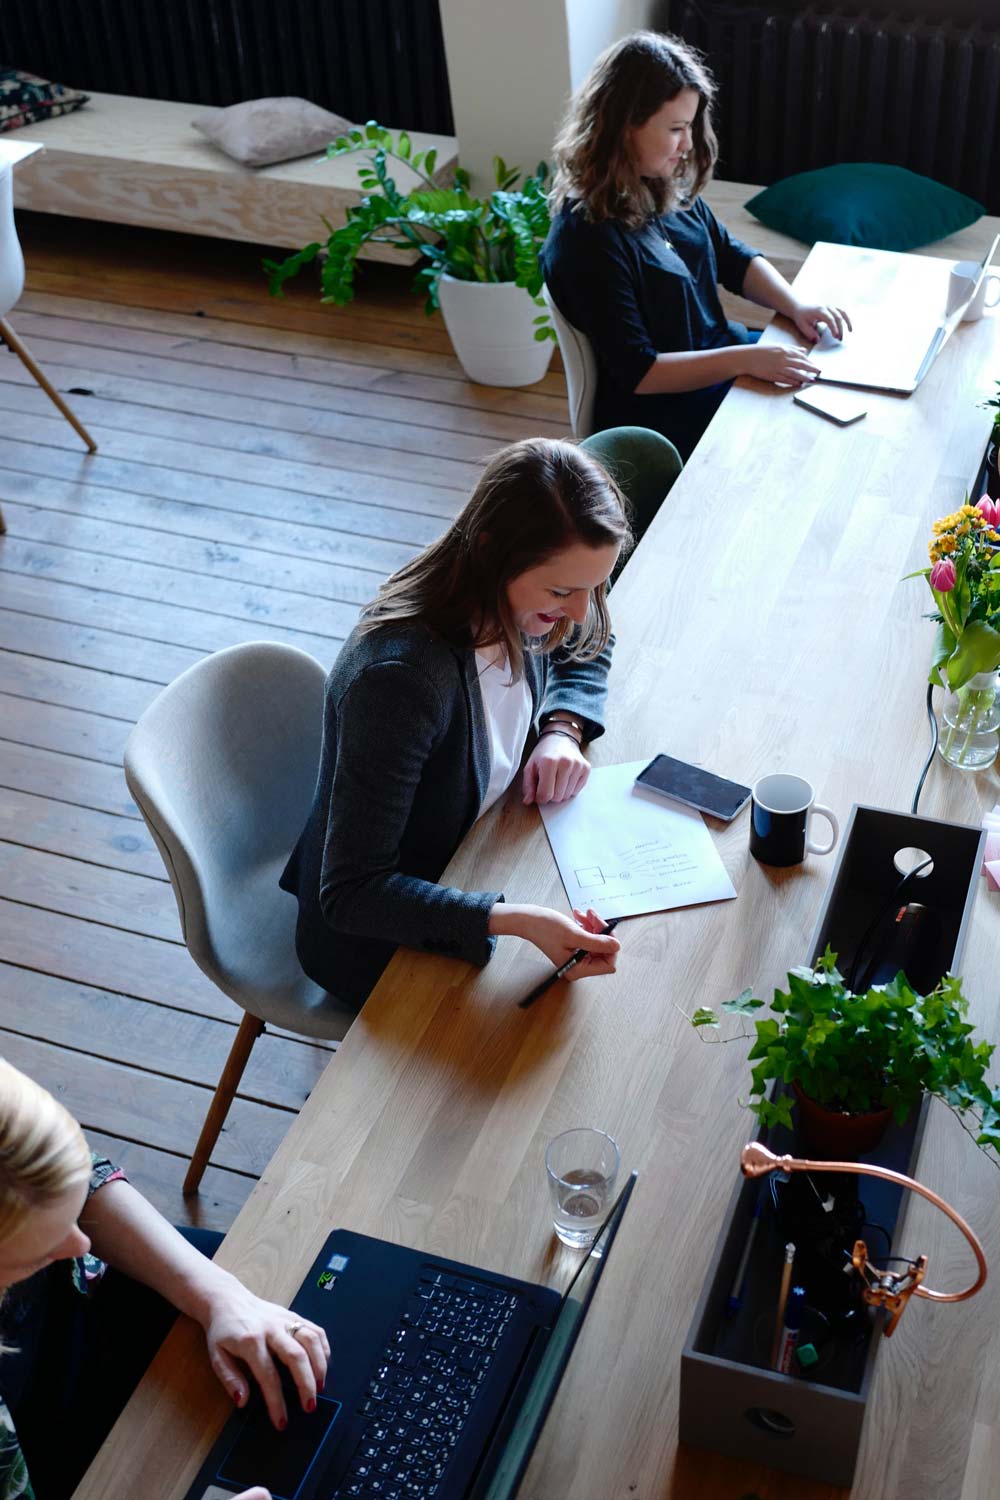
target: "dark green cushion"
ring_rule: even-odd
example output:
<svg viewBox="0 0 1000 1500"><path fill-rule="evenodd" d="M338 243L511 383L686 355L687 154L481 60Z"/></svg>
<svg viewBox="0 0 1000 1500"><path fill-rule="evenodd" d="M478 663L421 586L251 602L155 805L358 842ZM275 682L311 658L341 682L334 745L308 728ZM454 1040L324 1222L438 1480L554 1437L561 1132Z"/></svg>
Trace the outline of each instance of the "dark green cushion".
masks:
<svg viewBox="0 0 1000 1500"><path fill-rule="evenodd" d="M756 218L769 227L810 244L819 240L886 250L907 252L948 236L974 223L984 212L983 206L968 196L904 168L880 163L845 163L793 175L765 189L744 205Z"/></svg>

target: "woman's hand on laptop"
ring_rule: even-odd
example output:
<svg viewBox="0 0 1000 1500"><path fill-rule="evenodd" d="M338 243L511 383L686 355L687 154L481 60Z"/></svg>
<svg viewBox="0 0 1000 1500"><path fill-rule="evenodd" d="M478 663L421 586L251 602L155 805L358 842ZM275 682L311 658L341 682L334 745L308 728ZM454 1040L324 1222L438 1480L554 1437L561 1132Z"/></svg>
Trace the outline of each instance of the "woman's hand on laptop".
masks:
<svg viewBox="0 0 1000 1500"><path fill-rule="evenodd" d="M830 305L804 305L798 304L793 315L793 320L797 329L812 343L819 341L824 331L828 331L833 339L839 342L843 339L844 331L852 331L852 324L849 315L844 309Z"/></svg>
<svg viewBox="0 0 1000 1500"><path fill-rule="evenodd" d="M287 1411L277 1362L285 1366L292 1376L303 1410L315 1411L317 1395L322 1391L331 1350L324 1329L278 1305L258 1298L228 1273L221 1273L225 1279L220 1284L214 1277L211 1294L202 1321L207 1341L209 1358L214 1372L238 1407L244 1406L249 1398L248 1371L259 1384L272 1424L281 1431L287 1424Z"/></svg>
<svg viewBox="0 0 1000 1500"><path fill-rule="evenodd" d="M270 1492L262 1487L256 1486L250 1490L245 1491L233 1497L233 1500L271 1500Z"/></svg>

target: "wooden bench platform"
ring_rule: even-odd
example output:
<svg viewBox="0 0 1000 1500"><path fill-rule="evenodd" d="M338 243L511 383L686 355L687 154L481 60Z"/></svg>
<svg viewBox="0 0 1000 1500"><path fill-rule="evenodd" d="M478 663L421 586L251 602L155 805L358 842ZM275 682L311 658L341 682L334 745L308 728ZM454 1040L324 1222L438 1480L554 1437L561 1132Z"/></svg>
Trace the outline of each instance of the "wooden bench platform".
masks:
<svg viewBox="0 0 1000 1500"><path fill-rule="evenodd" d="M267 167L249 169L231 160L192 128L191 121L203 111L200 106L125 96L94 93L89 104L71 114L18 130L18 141L43 143L47 149L19 172L15 182L15 205L19 208L296 249L326 235L323 218L338 226L362 193L356 174L364 156L331 160L315 155ZM448 185L458 158L455 137L410 132L414 151L437 150L436 181ZM417 256L373 245L367 249L367 259L407 261ZM403 164L394 165L393 176L402 190L416 183L416 176Z"/></svg>
<svg viewBox="0 0 1000 1500"><path fill-rule="evenodd" d="M809 244L768 228L747 211L744 205L761 190L759 186L737 182L714 180L702 195L718 218L732 234L758 249L791 282L797 274L811 249ZM950 260L980 260L1000 228L1000 218L984 216L974 224L955 234L922 247L915 253ZM771 314L756 305L723 291L722 300L727 316L756 327L769 321Z"/></svg>

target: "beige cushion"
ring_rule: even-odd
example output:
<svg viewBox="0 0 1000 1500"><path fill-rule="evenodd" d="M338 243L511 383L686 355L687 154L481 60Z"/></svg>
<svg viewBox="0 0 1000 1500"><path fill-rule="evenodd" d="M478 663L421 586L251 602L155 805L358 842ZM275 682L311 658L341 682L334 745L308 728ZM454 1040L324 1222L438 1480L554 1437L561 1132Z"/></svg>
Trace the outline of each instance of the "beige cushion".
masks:
<svg viewBox="0 0 1000 1500"><path fill-rule="evenodd" d="M230 157L247 166L254 167L292 159L322 150L337 137L351 129L351 122L304 99L295 97L275 97L248 101L225 108L208 109L192 121L193 126Z"/></svg>

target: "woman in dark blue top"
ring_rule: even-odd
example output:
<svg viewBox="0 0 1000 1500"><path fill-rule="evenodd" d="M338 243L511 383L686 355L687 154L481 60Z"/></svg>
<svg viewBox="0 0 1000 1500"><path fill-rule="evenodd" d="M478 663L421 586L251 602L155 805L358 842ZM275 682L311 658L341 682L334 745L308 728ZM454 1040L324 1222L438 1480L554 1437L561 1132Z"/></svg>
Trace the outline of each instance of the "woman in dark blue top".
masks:
<svg viewBox="0 0 1000 1500"><path fill-rule="evenodd" d="M698 194L710 178L718 150L710 117L715 85L695 53L677 38L640 31L602 54L576 96L556 147L555 219L540 256L546 283L559 310L593 344L598 366L594 429L636 424L663 432L687 460L734 378L743 374L793 387L808 382L818 373L803 347L758 346L742 325L726 321L717 285L790 318L809 344L818 338L824 323L838 339L850 322L841 308L801 304L784 278L758 252L728 234Z"/></svg>

